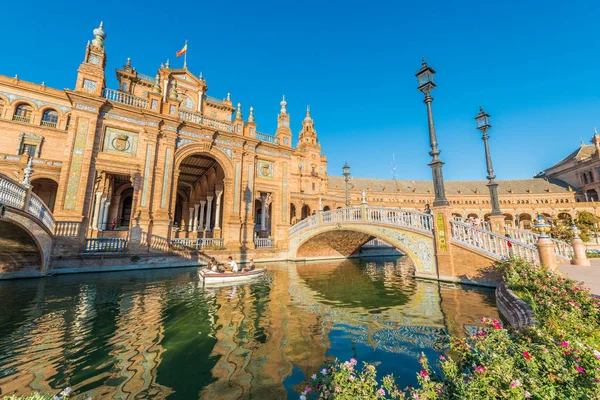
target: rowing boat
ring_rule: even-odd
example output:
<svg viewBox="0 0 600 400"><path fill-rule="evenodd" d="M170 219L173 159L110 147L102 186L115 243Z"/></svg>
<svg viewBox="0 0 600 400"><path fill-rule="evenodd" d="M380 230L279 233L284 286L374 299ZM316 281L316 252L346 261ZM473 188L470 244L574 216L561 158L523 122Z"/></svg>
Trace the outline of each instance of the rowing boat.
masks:
<svg viewBox="0 0 600 400"><path fill-rule="evenodd" d="M247 281L264 275L266 271L266 268L259 268L254 270L245 272L227 272L223 273L215 272L205 269L199 271L200 276L201 276L205 283L226 283L231 282L231 283Z"/></svg>

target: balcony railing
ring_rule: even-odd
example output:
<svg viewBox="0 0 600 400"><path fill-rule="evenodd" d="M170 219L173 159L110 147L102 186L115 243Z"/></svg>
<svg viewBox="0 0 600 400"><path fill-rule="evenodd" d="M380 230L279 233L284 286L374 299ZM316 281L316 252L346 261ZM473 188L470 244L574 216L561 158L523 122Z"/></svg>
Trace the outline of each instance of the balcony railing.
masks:
<svg viewBox="0 0 600 400"><path fill-rule="evenodd" d="M144 109L148 108L148 100L126 93L118 91L111 89L105 88L103 91L102 97L106 98L107 100L135 107Z"/></svg>
<svg viewBox="0 0 600 400"><path fill-rule="evenodd" d="M217 104L223 104L223 100L210 96L207 95L206 98L206 100L210 101Z"/></svg>
<svg viewBox="0 0 600 400"><path fill-rule="evenodd" d="M509 226L505 226L505 231L510 237L522 242L532 245L534 245L538 242L539 234L532 232L528 230L524 230L514 227ZM568 243L555 238L551 238L551 240L554 244L555 254L558 257L568 261L572 259L574 253L572 245Z"/></svg>
<svg viewBox="0 0 600 400"><path fill-rule="evenodd" d="M26 212L36 218L52 232L53 232L55 222L51 212L48 208L38 196L31 192L31 189L26 187L7 177L0 175L0 204L12 207Z"/></svg>
<svg viewBox="0 0 600 400"><path fill-rule="evenodd" d="M85 245L85 252L91 253L98 252L124 252L127 245L127 239L121 238L86 238Z"/></svg>
<svg viewBox="0 0 600 400"><path fill-rule="evenodd" d="M278 145L279 143L279 138L264 133L258 132L256 132L256 139L266 142Z"/></svg>
<svg viewBox="0 0 600 400"><path fill-rule="evenodd" d="M274 242L273 238L256 238L255 237L254 242L256 248L270 248L274 247Z"/></svg>
<svg viewBox="0 0 600 400"><path fill-rule="evenodd" d="M215 128L219 130L229 132L233 132L233 125L231 122L218 120L205 116L201 114L180 110L178 115L180 119L193 123L210 127Z"/></svg>
<svg viewBox="0 0 600 400"><path fill-rule="evenodd" d="M25 123L30 123L31 119L31 117L30 116L26 116L14 115L13 117L13 121L15 121Z"/></svg>
<svg viewBox="0 0 600 400"><path fill-rule="evenodd" d="M57 124L57 122L47 121L41 121L41 126L52 128L56 128Z"/></svg>
<svg viewBox="0 0 600 400"><path fill-rule="evenodd" d="M138 73L137 76L140 79L145 80L150 82L155 83L156 79L150 76L144 74Z"/></svg>
<svg viewBox="0 0 600 400"><path fill-rule="evenodd" d="M176 238L171 241L173 247L179 248L198 249L204 249L214 247L223 247L223 238Z"/></svg>
<svg viewBox="0 0 600 400"><path fill-rule="evenodd" d="M77 237L79 233L80 222L74 221L60 221L55 223L55 228L54 233L56 237Z"/></svg>

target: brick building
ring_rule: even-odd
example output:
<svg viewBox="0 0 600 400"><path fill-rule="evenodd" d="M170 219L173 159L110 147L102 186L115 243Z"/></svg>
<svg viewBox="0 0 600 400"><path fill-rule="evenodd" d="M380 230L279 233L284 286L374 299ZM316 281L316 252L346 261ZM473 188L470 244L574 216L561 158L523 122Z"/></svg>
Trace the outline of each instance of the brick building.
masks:
<svg viewBox="0 0 600 400"><path fill-rule="evenodd" d="M105 34L102 24L93 31L94 40L86 46L84 60L78 70L74 89L60 90L0 75L0 171L20 181L29 156L33 159L32 189L51 207L57 223L55 233L74 248L81 245L86 237L128 237L132 243L155 243L166 247L172 238L213 238L226 248L253 247L254 238L272 238L274 247L286 248L289 225L317 211L345 207L345 183L344 177L328 175L327 158L322 152L313 120L308 108L294 147L291 121L284 97L280 104L277 129L273 134L260 133L251 108L245 120L239 103L235 104L228 94L224 100L209 96L207 83L202 76L195 76L186 69L172 69L167 61L153 76L138 73L129 60L117 71L118 89L106 88ZM589 196L590 184L554 174L555 166L544 177L499 182L500 201L508 223L528 227L536 211L551 217L563 213L571 215L582 208L596 213L595 196ZM368 204L422 209L434 199L430 181L407 181L352 178L349 183L350 204L361 203L361 193L365 190ZM490 208L486 181L446 182L447 197L460 217L476 215L484 219ZM598 140L594 146L581 147L587 153L594 152L597 163ZM600 184L600 178L595 175L591 183Z"/></svg>

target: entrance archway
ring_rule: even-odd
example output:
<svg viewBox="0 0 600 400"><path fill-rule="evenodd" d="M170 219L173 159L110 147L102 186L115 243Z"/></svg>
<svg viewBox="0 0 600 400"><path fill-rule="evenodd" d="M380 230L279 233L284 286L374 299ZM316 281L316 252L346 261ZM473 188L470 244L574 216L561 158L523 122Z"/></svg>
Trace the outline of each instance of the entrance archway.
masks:
<svg viewBox="0 0 600 400"><path fill-rule="evenodd" d="M311 211L309 206L306 204L302 206L301 213L301 220L303 220L307 218L311 215Z"/></svg>
<svg viewBox="0 0 600 400"><path fill-rule="evenodd" d="M51 179L47 178L38 178L31 181L32 190L48 207L52 213L54 210L54 206L58 187L58 183Z"/></svg>
<svg viewBox="0 0 600 400"><path fill-rule="evenodd" d="M289 222L291 226L297 222L296 209L295 205L292 202L290 205L290 218Z"/></svg>
<svg viewBox="0 0 600 400"><path fill-rule="evenodd" d="M225 170L217 158L209 153L194 153L185 157L178 165L178 174L177 191L185 194L188 199L186 208L183 207L183 196L176 194L175 201L174 214L177 215L177 210L181 209L182 219L189 221L185 225L190 237L196 237L217 238L222 237L222 233L224 216L231 205L224 201L225 193Z"/></svg>

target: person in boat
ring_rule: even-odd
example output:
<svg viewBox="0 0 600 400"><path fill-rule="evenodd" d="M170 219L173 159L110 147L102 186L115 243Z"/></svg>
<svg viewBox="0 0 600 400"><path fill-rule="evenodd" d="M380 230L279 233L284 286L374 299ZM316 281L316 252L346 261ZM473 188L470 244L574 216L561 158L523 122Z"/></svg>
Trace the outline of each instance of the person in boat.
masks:
<svg viewBox="0 0 600 400"><path fill-rule="evenodd" d="M221 273L225 271L221 271L218 266L218 263L214 257L212 257L209 262L209 266L208 264L209 269L213 272L217 272Z"/></svg>
<svg viewBox="0 0 600 400"><path fill-rule="evenodd" d="M236 273L239 271L237 263L234 261L232 256L230 256L228 257L229 261L229 265L231 268L232 272Z"/></svg>
<svg viewBox="0 0 600 400"><path fill-rule="evenodd" d="M243 268L242 271L243 272L247 272L255 270L255 264L252 257L251 259L250 257L248 267Z"/></svg>

